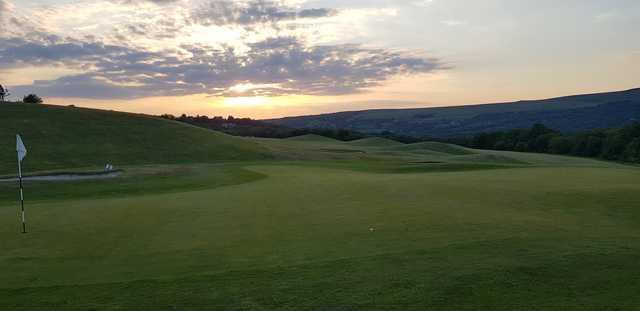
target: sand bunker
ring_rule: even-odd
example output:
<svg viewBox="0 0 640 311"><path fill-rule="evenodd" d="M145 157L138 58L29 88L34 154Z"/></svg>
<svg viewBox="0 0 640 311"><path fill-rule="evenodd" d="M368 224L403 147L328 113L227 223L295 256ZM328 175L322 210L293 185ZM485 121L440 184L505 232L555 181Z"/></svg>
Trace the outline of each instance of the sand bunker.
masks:
<svg viewBox="0 0 640 311"><path fill-rule="evenodd" d="M27 176L23 177L23 181L66 181L89 180L100 179L113 178L119 176L123 171L111 171L109 172L81 173L59 173L47 175ZM10 177L6 178L0 178L0 182L17 182L19 178L15 177Z"/></svg>

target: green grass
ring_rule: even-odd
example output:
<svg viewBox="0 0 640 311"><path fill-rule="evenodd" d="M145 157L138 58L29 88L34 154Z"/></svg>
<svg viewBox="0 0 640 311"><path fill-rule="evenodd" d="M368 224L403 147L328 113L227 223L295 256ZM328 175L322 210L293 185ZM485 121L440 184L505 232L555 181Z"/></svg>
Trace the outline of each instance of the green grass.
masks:
<svg viewBox="0 0 640 311"><path fill-rule="evenodd" d="M255 143L248 140L153 117L116 112L87 109L41 105L3 104L0 109L0 175L16 172L15 135L20 132L29 151L28 156L24 163L25 171L30 171L76 167L103 167L107 162L115 165L187 163L258 159L271 157L268 152Z"/></svg>
<svg viewBox="0 0 640 311"><path fill-rule="evenodd" d="M532 302L544 309L577 310L632 306L640 284L635 277L640 270L634 263L640 256L640 221L639 171L607 168L528 168L419 174L385 174L316 167L274 164L248 167L267 178L247 183L191 192L93 200L69 200L29 204L30 234L19 235L14 208L3 208L0 214L0 232L3 242L0 270L0 303L13 309L45 310L53 306L71 309L171 309L318 309L445 309L530 310Z"/></svg>
<svg viewBox="0 0 640 311"><path fill-rule="evenodd" d="M290 141L309 142L325 142L336 143L340 141L334 139L314 134L305 134L307 135L303 135L291 137L286 139L286 140Z"/></svg>
<svg viewBox="0 0 640 311"><path fill-rule="evenodd" d="M470 149L464 147L448 144L436 142L420 142L422 143L417 143L401 145L397 145L394 149L399 151L418 152L427 151L432 152L436 152L445 154L450 155L462 155L475 154L476 152Z"/></svg>
<svg viewBox="0 0 640 311"><path fill-rule="evenodd" d="M105 122L150 123L141 133L154 140L153 127L186 133L208 143L212 157L166 149L166 155L133 160L124 155L129 145L123 138L116 140L125 174L117 178L91 181L26 183L28 234L20 234L15 183L0 183L0 309L13 310L638 310L640 285L640 171L635 167L581 158L522 153L471 150L443 144L394 145L386 144L353 144L315 137L281 140L235 138L146 117L79 110ZM57 153L72 152L43 139L26 142L34 148L25 161L45 169L83 170L94 165L89 154L65 160ZM58 161L48 166L36 156L39 148ZM75 134L67 134L76 146L92 146ZM165 144L187 148L168 133ZM39 130L69 126L43 123ZM10 157L0 163L8 167L13 165L13 149ZM228 143L234 152L217 147Z"/></svg>
<svg viewBox="0 0 640 311"><path fill-rule="evenodd" d="M355 146L380 147L384 147L397 146L403 145L402 143L389 139L377 137L373 137L371 138L365 138L352 141L345 143L347 144Z"/></svg>
<svg viewBox="0 0 640 311"><path fill-rule="evenodd" d="M27 191L27 197L29 201L78 199L83 198L100 198L118 196L126 196L147 195L157 193L168 193L199 190L244 183L260 179L266 176L243 168L235 163L226 163L215 165L164 165L124 167L124 173L116 178L88 180L54 182L46 181L25 181L24 186ZM18 186L16 182L0 182L0 204L15 202L18 191Z"/></svg>

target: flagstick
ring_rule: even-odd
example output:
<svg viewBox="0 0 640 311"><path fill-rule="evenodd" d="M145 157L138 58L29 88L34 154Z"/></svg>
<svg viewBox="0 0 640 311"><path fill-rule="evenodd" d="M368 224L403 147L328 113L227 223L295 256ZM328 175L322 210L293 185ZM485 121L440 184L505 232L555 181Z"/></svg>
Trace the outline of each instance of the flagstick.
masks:
<svg viewBox="0 0 640 311"><path fill-rule="evenodd" d="M18 172L20 191L21 209L22 229L22 233L27 233L26 231L25 212L24 205L23 186L21 168L21 162L22 161L18 160Z"/></svg>

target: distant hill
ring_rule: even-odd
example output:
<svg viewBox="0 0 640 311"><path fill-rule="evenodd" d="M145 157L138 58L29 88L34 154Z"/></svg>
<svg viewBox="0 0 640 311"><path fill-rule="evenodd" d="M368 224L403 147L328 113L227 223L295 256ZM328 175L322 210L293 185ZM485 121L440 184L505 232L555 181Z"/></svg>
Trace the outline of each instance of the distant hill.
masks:
<svg viewBox="0 0 640 311"><path fill-rule="evenodd" d="M182 123L144 115L100 110L57 106L2 103L0 107L0 174L14 173L16 167L15 134L20 132L28 149L28 154L24 164L26 171L81 167L102 167L106 163L111 163L117 166L132 164L154 164L187 163L260 159L272 157L261 145L246 139L232 136Z"/></svg>
<svg viewBox="0 0 640 311"><path fill-rule="evenodd" d="M408 109L390 109L344 112L311 116L289 117L280 119L264 120L274 124L296 128L313 128L346 129L367 133L379 133L387 131L395 134L422 137L446 138L471 135L483 132L489 132L520 128L528 128L537 123L541 123L550 128L563 132L573 132L601 128L619 127L640 120L640 88L625 91L571 96L541 100L522 101L506 103L448 107Z"/></svg>

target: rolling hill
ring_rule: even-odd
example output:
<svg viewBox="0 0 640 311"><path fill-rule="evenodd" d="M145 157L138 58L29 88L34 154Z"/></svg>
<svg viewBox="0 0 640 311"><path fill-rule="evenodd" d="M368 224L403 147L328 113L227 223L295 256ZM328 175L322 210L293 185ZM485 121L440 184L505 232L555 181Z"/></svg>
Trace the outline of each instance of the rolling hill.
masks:
<svg viewBox="0 0 640 311"><path fill-rule="evenodd" d="M465 136L479 133L519 128L528 128L537 123L541 123L550 128L564 132L570 132L602 128L617 127L640 120L640 88L625 91L571 96L541 100L521 101L517 102L451 107L407 109L389 109L357 111L266 120L271 123L296 128L315 128L348 129L368 133L377 133L388 131L396 134L420 137L430 137L441 138Z"/></svg>
<svg viewBox="0 0 640 311"><path fill-rule="evenodd" d="M15 172L15 133L21 133L29 152L24 162L25 169L29 171L79 167L103 167L105 163L112 163L116 165L143 164L200 163L206 162L262 159L271 157L266 149L252 141L176 122L148 116L118 112L59 106L14 104L0 104L0 173L5 174Z"/></svg>
<svg viewBox="0 0 640 311"><path fill-rule="evenodd" d="M14 132L23 134L30 152L25 162L29 170L97 166L107 161L127 167L118 177L92 180L26 181L27 234L21 234L16 182L0 182L0 309L5 310L366 310L530 310L532 305L552 310L632 309L640 303L637 261L640 257L640 182L640 171L636 167L584 158L528 153L477 150L436 142L405 144L377 137L346 142L310 134L288 139L240 138L148 116L68 107L25 105L0 106L1 167L12 172L15 166Z"/></svg>

